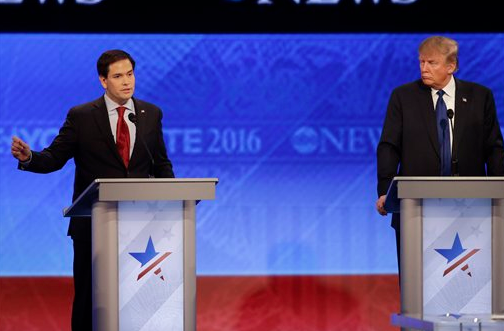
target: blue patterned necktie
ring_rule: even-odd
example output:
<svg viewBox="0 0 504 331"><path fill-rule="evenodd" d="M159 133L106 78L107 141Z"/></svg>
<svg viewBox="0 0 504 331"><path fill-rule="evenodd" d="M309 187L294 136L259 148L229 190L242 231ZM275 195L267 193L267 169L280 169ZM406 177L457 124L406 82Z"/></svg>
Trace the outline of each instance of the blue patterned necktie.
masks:
<svg viewBox="0 0 504 331"><path fill-rule="evenodd" d="M440 146L441 162L441 176L451 176L451 153L450 134L450 130L447 115L447 107L443 99L443 95L446 93L442 90L440 90L436 93L439 95L435 108L437 121L438 138Z"/></svg>

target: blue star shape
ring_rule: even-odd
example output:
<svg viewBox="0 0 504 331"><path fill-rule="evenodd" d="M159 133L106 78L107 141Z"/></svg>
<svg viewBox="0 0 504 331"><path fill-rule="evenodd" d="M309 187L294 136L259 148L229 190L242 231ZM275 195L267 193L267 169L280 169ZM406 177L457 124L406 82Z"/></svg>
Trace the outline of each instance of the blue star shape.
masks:
<svg viewBox="0 0 504 331"><path fill-rule="evenodd" d="M455 238L451 249L435 249L435 251L442 255L448 260L447 265L449 263L466 250L462 247L460 239L458 233L457 233Z"/></svg>
<svg viewBox="0 0 504 331"><path fill-rule="evenodd" d="M128 253L140 262L142 267L146 264L158 254L160 252L156 252L151 238L150 236L149 239L145 252L132 253Z"/></svg>

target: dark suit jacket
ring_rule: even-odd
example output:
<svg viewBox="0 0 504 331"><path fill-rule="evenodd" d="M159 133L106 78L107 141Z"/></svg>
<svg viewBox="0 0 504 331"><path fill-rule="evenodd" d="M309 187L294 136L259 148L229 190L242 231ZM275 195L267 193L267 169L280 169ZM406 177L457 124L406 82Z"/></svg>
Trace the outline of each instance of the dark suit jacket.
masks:
<svg viewBox="0 0 504 331"><path fill-rule="evenodd" d="M377 149L378 171L378 196L385 195L394 176L440 176L441 171L440 156L440 149L437 136L436 117L430 87L426 86L419 80L396 88L391 95L383 128L380 141ZM496 108L492 92L486 87L473 83L455 79L456 84L454 133L452 149L452 154L458 158L458 168L460 176L504 176L504 159L503 140L496 114Z"/></svg>
<svg viewBox="0 0 504 331"><path fill-rule="evenodd" d="M97 178L145 178L151 176L163 178L174 177L170 160L168 159L162 131L162 111L154 105L137 99L133 99L137 118L136 140L128 168L126 168L117 150L112 133L104 98L102 97L94 101L72 108L68 113L65 121L58 134L49 147L40 152L32 152L32 158L27 166L19 165L20 169L38 173L48 173L61 169L69 159L74 158L75 170L73 201ZM90 240L91 236L90 219L80 218L71 218L68 234L75 238ZM146 148L148 148L153 158L153 165Z"/></svg>

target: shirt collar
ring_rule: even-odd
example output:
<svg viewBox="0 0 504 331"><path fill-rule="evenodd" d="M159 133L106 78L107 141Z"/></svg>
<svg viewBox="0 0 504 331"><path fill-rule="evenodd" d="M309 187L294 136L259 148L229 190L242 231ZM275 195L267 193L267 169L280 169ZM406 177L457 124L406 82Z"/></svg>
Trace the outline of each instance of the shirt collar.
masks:
<svg viewBox="0 0 504 331"><path fill-rule="evenodd" d="M109 113L116 112L117 107L122 106L114 101L105 93L104 96L104 98L107 110ZM123 106L126 107L127 110L129 110L133 111L134 107L133 106L133 100L130 98Z"/></svg>

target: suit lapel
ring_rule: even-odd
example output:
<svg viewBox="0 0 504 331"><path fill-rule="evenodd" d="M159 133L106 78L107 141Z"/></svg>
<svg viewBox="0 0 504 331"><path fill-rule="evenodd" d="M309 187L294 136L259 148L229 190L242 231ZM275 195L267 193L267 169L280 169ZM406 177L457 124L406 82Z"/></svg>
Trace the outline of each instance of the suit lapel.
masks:
<svg viewBox="0 0 504 331"><path fill-rule="evenodd" d="M433 147L438 157L440 158L440 149L436 124L436 115L434 106L432 98L431 89L423 84L421 81L419 81L420 89L419 103L427 131L429 137Z"/></svg>
<svg viewBox="0 0 504 331"><path fill-rule="evenodd" d="M143 136L145 123L144 117L146 116L145 111L139 103L133 97L133 101L135 109L135 113L137 121L136 126L136 134L134 146L130 160L130 164L134 164L139 156L140 151L144 148L141 140Z"/></svg>
<svg viewBox="0 0 504 331"><path fill-rule="evenodd" d="M455 78L456 87L455 94L455 115L453 145L456 146L460 146L462 135L463 137L463 132L466 126L467 119L468 115L469 100L470 100L469 92L465 85L461 82Z"/></svg>
<svg viewBox="0 0 504 331"><path fill-rule="evenodd" d="M102 97L96 100L95 100L94 104L93 115L96 123L99 129L102 133L106 143L109 147L113 156L124 166L123 160L119 154L116 146L114 140L111 129L110 122L107 109L105 103L104 98Z"/></svg>

